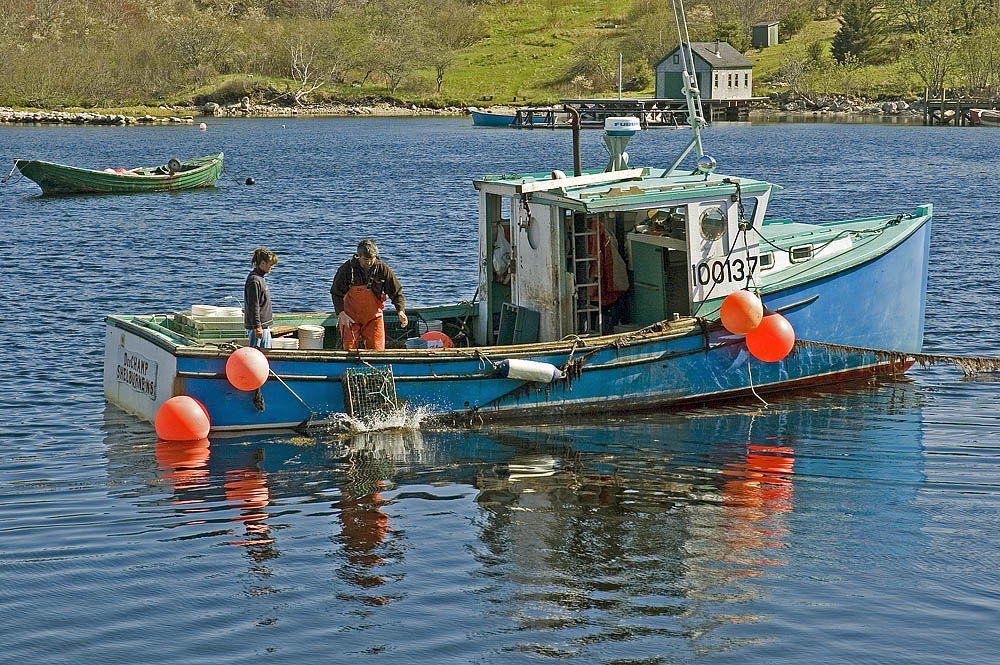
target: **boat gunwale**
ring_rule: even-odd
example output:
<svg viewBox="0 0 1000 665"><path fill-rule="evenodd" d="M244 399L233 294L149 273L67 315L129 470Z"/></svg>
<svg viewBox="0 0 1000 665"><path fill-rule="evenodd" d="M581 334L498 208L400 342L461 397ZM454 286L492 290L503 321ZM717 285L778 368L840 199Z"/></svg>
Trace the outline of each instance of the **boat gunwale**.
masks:
<svg viewBox="0 0 1000 665"><path fill-rule="evenodd" d="M33 164L43 165L47 167L54 167L58 170L98 175L113 181L141 182L162 182L181 177L200 173L208 169L216 167L225 154L221 152L210 155L184 160L188 163L195 161L205 160L203 163L186 170L165 174L134 174L109 173L103 170L92 169L56 163L43 160L37 160L15 159L15 165L23 173L22 164L29 166ZM140 169L155 169L161 165L146 167L133 167ZM25 177L30 177L25 173Z"/></svg>

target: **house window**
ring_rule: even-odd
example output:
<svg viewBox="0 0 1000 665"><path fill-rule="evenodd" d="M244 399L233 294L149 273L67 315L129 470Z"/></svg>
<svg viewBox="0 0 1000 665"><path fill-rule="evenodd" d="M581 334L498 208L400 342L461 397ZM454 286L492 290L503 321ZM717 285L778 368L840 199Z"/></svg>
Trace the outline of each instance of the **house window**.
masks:
<svg viewBox="0 0 1000 665"><path fill-rule="evenodd" d="M731 88L733 87L733 78L732 73L729 73L727 79L728 77L728 87Z"/></svg>
<svg viewBox="0 0 1000 665"><path fill-rule="evenodd" d="M749 88L750 86L750 76L749 72L745 72L744 75L744 87Z"/></svg>
<svg viewBox="0 0 1000 665"><path fill-rule="evenodd" d="M674 65L678 65L680 61L680 57L678 53L673 56L673 63Z"/></svg>
<svg viewBox="0 0 1000 665"><path fill-rule="evenodd" d="M715 71L714 76L714 82L713 87L718 89L719 85L719 73Z"/></svg>

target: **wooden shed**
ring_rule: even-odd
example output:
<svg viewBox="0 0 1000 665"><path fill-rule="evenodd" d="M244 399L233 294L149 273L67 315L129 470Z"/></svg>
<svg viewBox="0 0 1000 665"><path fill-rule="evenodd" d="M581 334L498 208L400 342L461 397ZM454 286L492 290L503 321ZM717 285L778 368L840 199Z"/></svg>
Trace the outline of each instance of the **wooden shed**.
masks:
<svg viewBox="0 0 1000 665"><path fill-rule="evenodd" d="M726 42L693 42L691 45L697 79L702 98L706 100L727 100L750 99L752 95L752 73L753 63ZM655 68L656 78L656 97L663 99L683 99L684 95L682 90L683 68L680 47L677 47L658 62Z"/></svg>
<svg viewBox="0 0 1000 665"><path fill-rule="evenodd" d="M778 30L779 22L761 22L756 24L752 28L752 44L753 48L760 49L778 44Z"/></svg>

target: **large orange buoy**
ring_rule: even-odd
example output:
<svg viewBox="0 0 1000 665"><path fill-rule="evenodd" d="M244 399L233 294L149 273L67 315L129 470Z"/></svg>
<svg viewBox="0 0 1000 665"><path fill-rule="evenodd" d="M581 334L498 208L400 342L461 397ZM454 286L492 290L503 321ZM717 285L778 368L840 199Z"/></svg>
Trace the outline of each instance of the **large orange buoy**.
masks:
<svg viewBox="0 0 1000 665"><path fill-rule="evenodd" d="M197 400L189 396L182 395L172 397L162 404L155 417L154 425L157 435L162 439L169 441L191 441L204 439L210 431L210 421L206 408Z"/></svg>
<svg viewBox="0 0 1000 665"><path fill-rule="evenodd" d="M442 343L443 348L453 348L454 344L450 337L442 332L438 331L428 331L419 336L423 339L430 341L438 341Z"/></svg>
<svg viewBox="0 0 1000 665"><path fill-rule="evenodd" d="M242 347L231 354L226 364L226 374L229 381L235 388L245 391L252 391L262 386L267 380L269 373L269 364L265 355L258 349L254 347Z"/></svg>
<svg viewBox="0 0 1000 665"><path fill-rule="evenodd" d="M747 290L741 290L729 294L724 300L720 309L720 316L725 329L734 334L747 334L756 328L760 323L763 317L763 305L758 295Z"/></svg>
<svg viewBox="0 0 1000 665"><path fill-rule="evenodd" d="M749 352L758 359L765 362L777 362L786 357L793 347L795 342L795 333L792 326L785 317L777 313L773 313L763 318L758 326L746 335L746 342Z"/></svg>

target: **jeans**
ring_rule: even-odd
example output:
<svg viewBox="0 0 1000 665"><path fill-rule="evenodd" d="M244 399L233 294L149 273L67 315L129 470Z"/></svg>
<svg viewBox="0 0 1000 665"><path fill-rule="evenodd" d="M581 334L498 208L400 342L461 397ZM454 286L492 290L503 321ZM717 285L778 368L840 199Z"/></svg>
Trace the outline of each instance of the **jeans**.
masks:
<svg viewBox="0 0 1000 665"><path fill-rule="evenodd" d="M263 328L261 338L257 338L254 328L248 330L249 344L250 346L262 349L272 349L272 338L269 328Z"/></svg>

